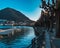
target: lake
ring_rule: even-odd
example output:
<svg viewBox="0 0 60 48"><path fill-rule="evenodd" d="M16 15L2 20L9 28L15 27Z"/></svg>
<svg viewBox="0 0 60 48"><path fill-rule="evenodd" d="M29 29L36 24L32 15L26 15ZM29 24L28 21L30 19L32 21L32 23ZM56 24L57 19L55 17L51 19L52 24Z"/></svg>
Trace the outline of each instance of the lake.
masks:
<svg viewBox="0 0 60 48"><path fill-rule="evenodd" d="M0 30L1 29L14 28L20 28L21 29L22 28L23 29L22 34L21 34L18 36L9 38L5 38L1 40L0 38L0 48L26 48L31 44L31 40L35 37L34 30L32 27L22 26L12 26L14 27L10 26L0 26Z"/></svg>

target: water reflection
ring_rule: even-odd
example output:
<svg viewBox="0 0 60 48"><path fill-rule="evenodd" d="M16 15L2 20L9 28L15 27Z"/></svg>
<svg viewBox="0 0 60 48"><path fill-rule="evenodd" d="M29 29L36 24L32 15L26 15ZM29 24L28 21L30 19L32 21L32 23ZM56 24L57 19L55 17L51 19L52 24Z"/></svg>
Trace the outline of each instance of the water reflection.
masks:
<svg viewBox="0 0 60 48"><path fill-rule="evenodd" d="M28 45L31 44L31 40L35 37L33 28L31 27L20 27L23 29L22 33L19 33L17 37L16 35L11 38L5 38L1 40L0 38L0 48L27 48Z"/></svg>

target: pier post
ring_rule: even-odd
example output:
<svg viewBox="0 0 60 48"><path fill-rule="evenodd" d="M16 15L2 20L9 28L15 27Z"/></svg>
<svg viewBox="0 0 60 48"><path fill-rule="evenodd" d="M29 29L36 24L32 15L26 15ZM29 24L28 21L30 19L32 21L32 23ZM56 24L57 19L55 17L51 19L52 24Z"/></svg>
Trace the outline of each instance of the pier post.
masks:
<svg viewBox="0 0 60 48"><path fill-rule="evenodd" d="M12 35L14 35L14 28L12 31Z"/></svg>

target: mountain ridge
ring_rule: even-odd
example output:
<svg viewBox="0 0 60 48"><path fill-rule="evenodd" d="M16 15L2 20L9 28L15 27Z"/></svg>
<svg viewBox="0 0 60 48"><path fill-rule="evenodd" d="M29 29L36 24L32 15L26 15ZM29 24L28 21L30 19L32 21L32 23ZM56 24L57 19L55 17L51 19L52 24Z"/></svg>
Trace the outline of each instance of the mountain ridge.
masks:
<svg viewBox="0 0 60 48"><path fill-rule="evenodd" d="M31 22L33 20L31 20L22 13L12 8L7 8L9 7L5 8L1 10L0 11L0 19L5 19L10 21L14 21L18 22L22 21L23 23L24 21L27 22L25 21Z"/></svg>

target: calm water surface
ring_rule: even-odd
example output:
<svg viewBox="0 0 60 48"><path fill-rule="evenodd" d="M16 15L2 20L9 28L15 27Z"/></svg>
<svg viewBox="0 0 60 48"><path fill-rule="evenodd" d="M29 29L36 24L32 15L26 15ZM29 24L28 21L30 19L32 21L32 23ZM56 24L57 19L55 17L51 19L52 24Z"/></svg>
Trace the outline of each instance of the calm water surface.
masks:
<svg viewBox="0 0 60 48"><path fill-rule="evenodd" d="M23 30L22 34L21 34L18 36L10 38L7 38L0 40L0 48L27 48L28 45L31 44L31 40L35 37L34 33L34 29L32 27L20 26L14 26L13 29L14 27L17 28L22 28ZM0 30L2 28L10 28L8 27L12 28L11 26L0 26Z"/></svg>

